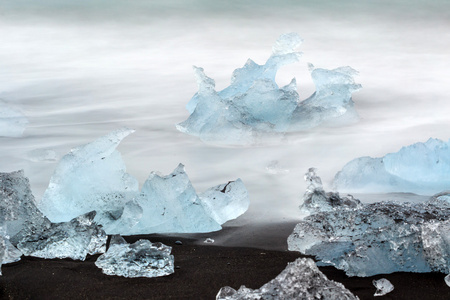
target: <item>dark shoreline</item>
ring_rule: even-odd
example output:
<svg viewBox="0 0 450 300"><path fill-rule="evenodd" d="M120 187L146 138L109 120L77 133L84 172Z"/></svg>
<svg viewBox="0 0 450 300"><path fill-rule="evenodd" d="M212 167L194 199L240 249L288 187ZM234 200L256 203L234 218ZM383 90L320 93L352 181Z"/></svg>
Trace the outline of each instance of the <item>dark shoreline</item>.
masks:
<svg viewBox="0 0 450 300"><path fill-rule="evenodd" d="M2 266L3 276L0 276L0 299L214 299L220 288L227 285L237 289L242 285L252 288L258 288L275 277L291 262L302 255L296 252L287 251L286 239L294 224L289 222L283 224L268 224L264 226L226 227L223 231L205 234L177 235L151 235L126 237L127 242L133 242L141 238L146 238L154 242L158 241L173 247L172 253L175 257L176 272L170 276L155 278L127 278L105 275L93 264L98 256L90 256L83 262L66 259L47 260L23 256L21 261ZM395 290L381 299L450 299L450 288L444 282L445 273L395 273L364 278L348 277L343 272L332 267L319 267L328 278L342 283L361 299L373 299L375 288L372 284L373 279L386 278L392 282ZM207 236L219 241L213 244L202 243ZM232 247L224 247L222 243L229 243ZM181 240L182 245L174 244Z"/></svg>

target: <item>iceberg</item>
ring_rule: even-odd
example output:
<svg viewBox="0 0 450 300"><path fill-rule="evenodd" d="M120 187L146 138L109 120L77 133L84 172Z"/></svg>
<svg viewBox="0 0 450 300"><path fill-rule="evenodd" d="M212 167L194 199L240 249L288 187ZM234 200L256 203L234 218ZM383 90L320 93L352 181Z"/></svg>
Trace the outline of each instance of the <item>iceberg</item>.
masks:
<svg viewBox="0 0 450 300"><path fill-rule="evenodd" d="M268 299L331 299L360 299L354 295L340 283L328 279L317 267L313 260L308 258L299 258L290 264L274 279L264 285L260 288L255 290L242 286L237 291L228 286L221 289L215 298L218 300Z"/></svg>
<svg viewBox="0 0 450 300"><path fill-rule="evenodd" d="M313 255L324 264L334 266L345 271L348 276L358 276L362 277L395 272L442 272L448 274L450 270L450 222L448 218L450 214L450 202L446 201L448 194L443 193L431 198L427 202L417 204L405 203L381 202L364 205L350 209L319 210L315 213L304 218L301 222L297 224L292 233L288 238L288 250L297 251L307 255Z"/></svg>
<svg viewBox="0 0 450 300"><path fill-rule="evenodd" d="M397 153L390 153L381 158L363 157L357 158L351 161L344 166L341 171L337 173L334 179L334 188L338 190L344 190L350 192L410 192L419 194L432 195L441 191L450 189L450 151L450 140L446 142L438 139L431 138L425 143L420 142L401 148Z"/></svg>
<svg viewBox="0 0 450 300"><path fill-rule="evenodd" d="M34 232L40 228L50 226L50 222L36 206L34 198L30 189L29 179L24 176L23 170L7 173L0 173L0 225L3 224L3 228L5 235L9 236L10 241L15 245L24 237Z"/></svg>
<svg viewBox="0 0 450 300"><path fill-rule="evenodd" d="M174 257L170 254L172 248L161 243L152 243L146 239L141 239L130 245L121 237L116 235L111 238L111 242L108 251L100 256L95 263L97 267L101 268L103 273L109 275L114 275L132 278L139 277L153 277L166 276L174 273Z"/></svg>
<svg viewBox="0 0 450 300"><path fill-rule="evenodd" d="M273 133L281 133L307 130L322 124L335 126L354 122L359 119L355 109L351 94L362 87L352 79L358 73L350 67L342 67L332 70L321 69L310 65L311 76L316 87L316 92L304 101L300 101L297 91L295 78L286 86L279 88L275 81L276 73L281 66L292 63L297 62L302 54L294 50L302 43L302 39L295 33L288 33L280 36L273 47L272 54L264 65L259 65L249 59L243 67L233 72L230 86L219 92L215 91L215 81L207 76L202 68L194 67L194 74L196 78L199 90L188 103L186 107L190 115L187 120L178 124L177 129L185 133L200 137L203 141L208 142L230 144L247 144L255 142L262 134Z"/></svg>
<svg viewBox="0 0 450 300"><path fill-rule="evenodd" d="M394 287L390 281L384 278L377 280L373 280L373 283L377 290L376 291L374 295L375 296L383 296L389 293L394 290Z"/></svg>
<svg viewBox="0 0 450 300"><path fill-rule="evenodd" d="M4 101L0 100L0 137L21 137L26 127L29 122L25 115L17 109L14 108L5 103Z"/></svg>
<svg viewBox="0 0 450 300"><path fill-rule="evenodd" d="M104 253L106 249L107 236L103 229L93 221L95 216L95 211L76 217L69 222L53 223L47 228L42 228L33 234L26 236L17 244L17 248L25 255L49 259L58 258L70 258L76 260L85 260L86 256Z"/></svg>
<svg viewBox="0 0 450 300"><path fill-rule="evenodd" d="M76 148L62 158L39 205L40 209L53 221L64 222L95 209L97 213L95 221L103 226L107 234L119 234L126 235L177 232L182 233L207 232L220 230L222 224L241 215L248 209L249 203L248 193L241 179L213 187L198 196L181 163L171 174L164 176L152 171L139 192L137 180L126 172L125 164L116 148L122 139L133 131L125 128L117 130L86 145Z"/></svg>

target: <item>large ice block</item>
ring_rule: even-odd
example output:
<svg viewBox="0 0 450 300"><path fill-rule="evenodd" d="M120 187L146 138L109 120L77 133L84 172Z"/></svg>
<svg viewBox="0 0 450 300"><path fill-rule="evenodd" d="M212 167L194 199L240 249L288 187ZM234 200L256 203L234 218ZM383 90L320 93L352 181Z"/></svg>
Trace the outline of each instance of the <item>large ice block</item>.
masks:
<svg viewBox="0 0 450 300"><path fill-rule="evenodd" d="M23 170L7 173L0 173L0 225L3 225L4 234L9 236L10 240L14 245L25 236L32 233L39 228L50 226L50 221L36 208L34 197L31 192L28 178L25 177Z"/></svg>
<svg viewBox="0 0 450 300"><path fill-rule="evenodd" d="M0 100L0 137L21 137L26 127L29 122L25 115L17 109L12 107L4 102L5 101Z"/></svg>
<svg viewBox="0 0 450 300"><path fill-rule="evenodd" d="M243 67L234 71L232 77L230 86L219 92L215 90L215 81L207 76L202 68L194 67L194 72L199 89L186 106L190 114L187 120L177 125L178 130L199 137L203 140L209 142L228 144L244 144L253 143L263 133L280 133L306 130L324 124L335 126L353 122L358 119L351 96L352 92L358 90L361 86L355 83L353 77L357 72L349 67L343 67L332 70L315 68L310 64L311 75L317 91L307 99L300 102L294 78L289 85L279 88L275 80L276 73L281 66L295 62L299 60L301 53L294 50L303 42L297 33L288 33L280 36L273 47L272 54L264 65L259 65L249 59Z"/></svg>
<svg viewBox="0 0 450 300"><path fill-rule="evenodd" d="M130 245L121 236L113 236L108 251L104 254L99 256L94 265L102 269L103 273L110 275L114 275L133 278L136 277L156 277L169 275L174 273L174 257L170 254L172 248L161 243L151 243L149 240L141 239Z"/></svg>
<svg viewBox="0 0 450 300"><path fill-rule="evenodd" d="M336 174L334 181L334 187L339 190L344 190L348 192L410 192L427 195L431 195L441 191L450 189L450 148L450 140L446 142L438 139L434 139L430 138L426 143L419 142L402 148L396 153L390 153L381 158L364 157L356 158L345 165L341 171Z"/></svg>
<svg viewBox="0 0 450 300"><path fill-rule="evenodd" d="M449 203L434 198L424 203L415 204L405 203L381 202L365 205L357 209L337 209L332 211L320 212L307 217L297 224L293 232L288 239L288 248L292 251L298 251L307 255L313 255L325 264L330 264L345 271L348 276L369 276L397 272L429 272L434 271L449 273L450 253L450 207Z"/></svg>
<svg viewBox="0 0 450 300"><path fill-rule="evenodd" d="M126 168L120 154L116 149L122 139L134 131L126 127L112 132L86 145L73 149L61 159L51 179L48 187L38 205L42 212L53 222L66 222L80 215L93 210L97 211L97 218L101 219L105 216L121 216L124 205L139 194L139 185L137 180L126 172Z"/></svg>
<svg viewBox="0 0 450 300"><path fill-rule="evenodd" d="M259 299L273 300L278 299L349 299L360 299L354 295L340 283L328 279L317 267L313 260L308 258L299 258L290 264L274 279L264 285L260 288L255 290L242 286L237 291L228 286L221 289L215 298L218 300L230 300Z"/></svg>
<svg viewBox="0 0 450 300"><path fill-rule="evenodd" d="M56 258L71 258L75 260L84 260L88 254L92 255L106 252L107 236L102 227L94 223L95 211L76 217L69 222L53 223L47 228L43 227L37 230L32 234L21 239L17 245L18 249L25 255L49 259Z"/></svg>

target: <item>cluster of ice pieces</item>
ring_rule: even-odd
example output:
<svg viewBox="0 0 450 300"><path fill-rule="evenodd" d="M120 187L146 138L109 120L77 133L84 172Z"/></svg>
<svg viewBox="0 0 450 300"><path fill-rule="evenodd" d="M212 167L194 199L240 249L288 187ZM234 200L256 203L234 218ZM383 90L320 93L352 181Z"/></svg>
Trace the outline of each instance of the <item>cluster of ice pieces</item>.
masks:
<svg viewBox="0 0 450 300"><path fill-rule="evenodd" d="M93 210L97 211L96 222L102 224L107 234L120 234L125 235L174 232L183 233L219 231L222 224L241 215L248 209L249 203L248 193L241 179L214 187L198 195L192 185L181 163L170 175L162 176L152 172L140 191L137 180L126 172L126 168L120 154L116 149L121 140L134 131L124 128L113 132L86 145L76 148L62 158L53 175L41 201L38 206L51 221L67 221L79 215Z"/></svg>
<svg viewBox="0 0 450 300"><path fill-rule="evenodd" d="M381 202L350 208L337 206L330 210L326 203L323 210L317 209L316 213L307 217L297 224L293 232L288 239L288 249L294 251L298 251L307 255L313 255L323 263L333 265L337 268L345 271L348 276L369 276L401 271L406 272L426 272L437 271L449 274L450 260L450 205L448 192L431 197L427 202L415 204L405 203ZM316 184L318 193L322 192L322 185Z"/></svg>
<svg viewBox="0 0 450 300"><path fill-rule="evenodd" d="M341 171L336 174L334 181L334 189L352 192L410 192L427 195L434 194L441 191L450 189L450 146L450 140L447 142L437 139L430 138L427 142L423 143L420 142L404 147L399 151L395 153L390 153L381 158L364 157L356 158L345 165Z"/></svg>
<svg viewBox="0 0 450 300"><path fill-rule="evenodd" d="M28 179L24 177L22 171L0 174L0 265L13 262L19 260L22 255L38 257L49 259L58 258L70 258L76 260L85 260L85 256L106 253L99 257L96 265L103 269L104 274L129 277L151 277L167 275L173 273L173 258L170 254L171 248L159 243L153 244L146 240L141 240L130 246L119 236L113 237L107 253L106 251L107 235L100 225L94 222L95 211L81 215L68 222L52 223L37 209L34 203L34 198L29 187Z"/></svg>
<svg viewBox="0 0 450 300"><path fill-rule="evenodd" d="M237 291L228 286L222 288L216 296L216 300L247 300L252 299L256 300L261 299L330 299L359 299L355 296L340 283L328 279L317 267L313 260L308 258L299 258L288 265L277 277L264 285L260 288L255 290L242 286Z"/></svg>
<svg viewBox="0 0 450 300"><path fill-rule="evenodd" d="M1 100L0 101L0 136L7 137L21 137L29 121L19 110L12 107Z"/></svg>
<svg viewBox="0 0 450 300"><path fill-rule="evenodd" d="M243 68L237 69L233 72L230 86L219 92L215 90L215 81L207 76L202 68L194 67L194 72L199 89L190 101L186 107L190 114L188 119L177 125L177 129L185 133L200 137L203 141L216 143L233 144L246 144L255 142L261 133L281 133L307 130L322 124L333 125L339 125L354 122L359 119L350 94L362 87L355 83L353 77L357 72L349 67L342 67L331 70L316 68L310 64L310 68L312 79L316 87L316 92L304 101L299 101L299 96L296 90L296 79L280 89L275 81L276 73L281 66L295 62L299 60L301 53L294 50L301 44L302 40L296 33L288 33L280 36L273 47L272 54L264 65L259 65L249 59Z"/></svg>
<svg viewBox="0 0 450 300"><path fill-rule="evenodd" d="M110 244L108 251L100 256L95 263L96 266L102 269L103 273L109 275L114 275L132 278L137 277L156 277L169 275L174 273L174 257L170 254L172 248L161 243L152 243L146 239L141 239L130 245L120 235L113 235Z"/></svg>

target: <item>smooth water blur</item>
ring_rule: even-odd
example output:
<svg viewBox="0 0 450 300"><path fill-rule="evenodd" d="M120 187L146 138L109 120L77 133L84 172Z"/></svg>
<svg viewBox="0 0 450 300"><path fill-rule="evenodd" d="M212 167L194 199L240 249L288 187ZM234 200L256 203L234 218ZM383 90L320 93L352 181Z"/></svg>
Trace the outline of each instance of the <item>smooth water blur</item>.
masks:
<svg viewBox="0 0 450 300"><path fill-rule="evenodd" d="M74 147L87 143L123 125L137 130L119 145L130 174L143 183L152 170L168 175L181 161L198 192L240 176L249 190L253 214L261 220L288 218L298 215L297 207L305 188L303 175L310 166L317 167L327 189L336 173L347 161L360 156L378 156L397 151L403 146L432 137L448 140L450 136L450 53L450 2L446 1L244 1L131 1L78 1L69 3L47 0L42 1L0 0L0 98L20 109L28 116L30 123L22 138L0 138L0 172L25 169L37 201L41 197L55 168L57 160L51 159L36 163L35 149L54 150L58 159ZM361 118L360 124L341 128L319 128L307 133L289 134L282 140L252 147L219 147L204 144L196 138L178 132L174 126L189 116L184 107L197 90L191 65L202 66L207 75L215 79L217 90L227 87L233 70L243 65L249 57L261 64L270 56L272 45L279 35L288 32L298 32L305 40L300 49L305 54L299 63L283 68L276 78L281 87L296 76L301 99L307 98L314 90L307 68L307 61L318 67L331 68L348 65L361 72L357 80L364 88L353 96ZM266 169L270 165L277 165L281 170Z"/></svg>

